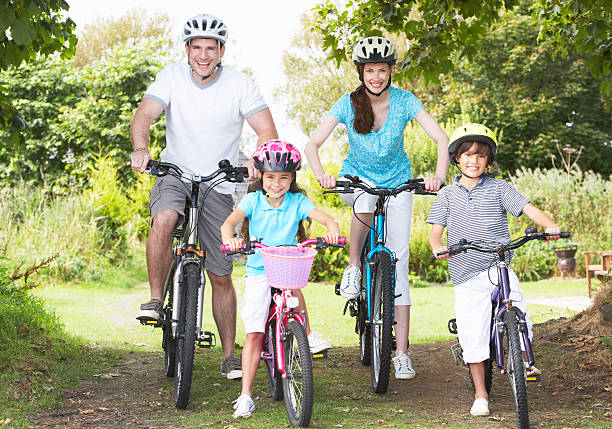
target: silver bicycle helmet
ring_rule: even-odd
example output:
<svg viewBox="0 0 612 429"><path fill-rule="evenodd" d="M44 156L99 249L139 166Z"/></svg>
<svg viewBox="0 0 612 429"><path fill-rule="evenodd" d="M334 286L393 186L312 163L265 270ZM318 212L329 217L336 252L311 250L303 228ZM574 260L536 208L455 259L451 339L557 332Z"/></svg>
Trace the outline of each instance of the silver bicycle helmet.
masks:
<svg viewBox="0 0 612 429"><path fill-rule="evenodd" d="M226 43L228 33L227 28L223 21L210 14L200 14L191 18L184 24L182 36L184 42L188 42L192 39L197 38L209 38L218 40L222 46Z"/></svg>
<svg viewBox="0 0 612 429"><path fill-rule="evenodd" d="M354 46L352 57L354 64L361 65L368 63L383 63L394 64L397 62L398 56L397 52L391 41L385 38L375 36L377 37L368 37L361 40Z"/></svg>

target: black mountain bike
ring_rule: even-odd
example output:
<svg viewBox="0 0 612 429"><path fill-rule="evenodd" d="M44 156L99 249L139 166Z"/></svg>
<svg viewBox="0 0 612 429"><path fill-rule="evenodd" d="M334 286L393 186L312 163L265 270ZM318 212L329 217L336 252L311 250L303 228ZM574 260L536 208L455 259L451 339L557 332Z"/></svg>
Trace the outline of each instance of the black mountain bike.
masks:
<svg viewBox="0 0 612 429"><path fill-rule="evenodd" d="M204 204L209 192L221 182L243 182L248 173L247 167L232 167L227 159L219 162L219 169L210 175L203 177L185 173L177 166L170 163L150 160L147 173L157 176L173 175L191 186L191 196L186 202L184 223L173 231L174 242L172 261L164 286L163 294L165 303L163 308L164 318L160 322L142 320L142 324L163 328L162 348L165 352L165 361L164 370L166 377L174 377L174 403L176 408L185 409L188 403L192 378L195 345L202 348L209 348L217 345L214 333L202 330L202 318L205 283L205 265L206 251L199 249L198 230L198 219L200 208ZM199 197L200 185L206 182L212 182L204 191L202 201L198 201Z"/></svg>

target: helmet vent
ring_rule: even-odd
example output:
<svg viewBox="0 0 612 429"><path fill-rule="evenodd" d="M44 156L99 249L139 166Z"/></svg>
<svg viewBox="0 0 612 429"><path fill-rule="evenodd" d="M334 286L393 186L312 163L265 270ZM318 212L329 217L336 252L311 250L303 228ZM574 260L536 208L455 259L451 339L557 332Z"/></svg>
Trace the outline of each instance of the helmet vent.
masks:
<svg viewBox="0 0 612 429"><path fill-rule="evenodd" d="M213 21L210 27L212 29L216 28L218 23L216 20L214 21Z"/></svg>
<svg viewBox="0 0 612 429"><path fill-rule="evenodd" d="M198 22L195 20L193 20L192 23L193 27L197 29L198 27L199 29Z"/></svg>

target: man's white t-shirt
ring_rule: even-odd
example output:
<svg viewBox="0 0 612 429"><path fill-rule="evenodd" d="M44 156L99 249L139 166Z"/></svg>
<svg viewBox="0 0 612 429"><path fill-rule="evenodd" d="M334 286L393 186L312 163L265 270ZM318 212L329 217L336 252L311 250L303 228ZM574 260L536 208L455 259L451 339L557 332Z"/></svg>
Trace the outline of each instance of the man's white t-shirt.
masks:
<svg viewBox="0 0 612 429"><path fill-rule="evenodd" d="M166 113L166 146L161 155L162 161L174 163L184 171L203 176L208 175L218 169L218 162L223 159L228 159L232 165L237 166L239 143L245 119L262 110L268 108L256 84L247 75L225 67L220 67L214 80L206 84L201 84L194 79L189 64L171 64L160 71L155 80L147 89L144 98L151 98L162 105ZM224 182L214 188L221 193L233 193L234 184Z"/></svg>

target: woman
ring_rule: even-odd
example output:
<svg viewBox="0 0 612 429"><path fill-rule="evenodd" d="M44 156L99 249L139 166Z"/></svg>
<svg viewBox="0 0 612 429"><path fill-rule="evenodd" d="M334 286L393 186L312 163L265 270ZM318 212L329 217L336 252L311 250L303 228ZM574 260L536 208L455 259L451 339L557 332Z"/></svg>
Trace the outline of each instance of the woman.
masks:
<svg viewBox="0 0 612 429"><path fill-rule="evenodd" d="M398 54L390 41L381 37L368 37L358 42L353 51L352 57L362 84L350 94L344 94L336 103L307 143L305 153L316 178L323 188L335 188L336 178L325 173L317 151L340 122L346 126L349 140L349 149L340 172L340 176L347 174L357 176L371 184L382 187L396 187L412 177L410 160L404 149L403 133L408 122L414 118L437 145L437 164L435 176L425 180L426 189L433 191L438 190L444 182L449 162L447 147L448 137L439 125L424 109L420 101L410 92L391 86L391 76ZM395 324L397 351L393 359L396 379L413 379L415 375L408 353L410 310L408 263L412 194L405 192L390 200L387 207L386 244L397 256L396 275ZM351 220L349 265L344 273L340 289L342 295L348 299L354 298L358 295L360 287L360 253L372 220L376 197L356 192L352 194L339 194L345 203L354 207L354 214Z"/></svg>

